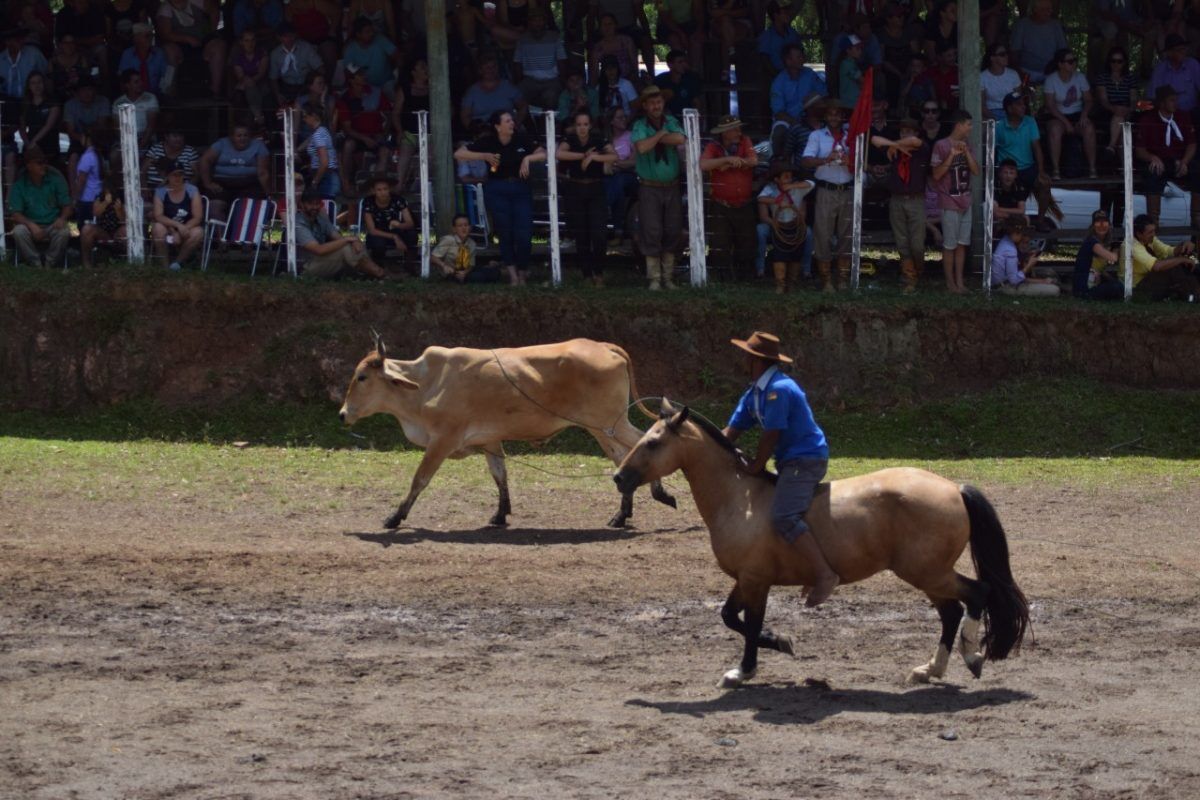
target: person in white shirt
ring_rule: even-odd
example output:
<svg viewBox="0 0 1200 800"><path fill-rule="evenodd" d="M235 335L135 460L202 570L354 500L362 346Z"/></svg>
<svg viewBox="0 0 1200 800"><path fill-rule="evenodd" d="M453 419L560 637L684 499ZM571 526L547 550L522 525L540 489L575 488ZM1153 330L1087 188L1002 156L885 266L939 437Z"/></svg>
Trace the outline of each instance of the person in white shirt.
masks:
<svg viewBox="0 0 1200 800"><path fill-rule="evenodd" d="M1089 81L1077 70L1077 56L1067 48L1057 50L1054 58L1055 70L1046 76L1044 85L1046 110L1050 116L1048 124L1052 177L1056 181L1060 179L1060 159L1063 135L1080 136L1089 168L1089 177L1093 179L1098 177L1096 169L1096 133L1091 117L1093 103Z"/></svg>
<svg viewBox="0 0 1200 800"><path fill-rule="evenodd" d="M831 269L834 254L833 245L835 237L839 288L846 288L849 280L850 264L850 238L853 208L853 175L850 168L849 136L843 124L844 110L836 100L827 100L825 108L826 127L813 132L808 138L800 165L815 171L816 195L814 226L814 253L824 292L835 291Z"/></svg>
<svg viewBox="0 0 1200 800"><path fill-rule="evenodd" d="M1021 78L1015 70L1009 67L1009 49L1004 43L994 43L987 49L984 60L986 67L981 73L980 80L983 107L989 116L997 120L1004 119L1003 101L1006 96L1021 87Z"/></svg>

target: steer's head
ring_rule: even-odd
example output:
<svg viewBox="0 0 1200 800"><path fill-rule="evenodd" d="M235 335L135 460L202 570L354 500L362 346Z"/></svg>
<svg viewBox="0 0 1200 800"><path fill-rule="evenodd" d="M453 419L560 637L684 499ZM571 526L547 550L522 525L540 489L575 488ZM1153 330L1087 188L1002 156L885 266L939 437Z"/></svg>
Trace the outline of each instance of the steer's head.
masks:
<svg viewBox="0 0 1200 800"><path fill-rule="evenodd" d="M665 477L681 468L684 445L679 431L691 413L687 407L676 408L665 397L662 402L659 420L648 430L622 461L614 477L618 490L624 494L632 491L642 484Z"/></svg>
<svg viewBox="0 0 1200 800"><path fill-rule="evenodd" d="M375 334L375 350L367 354L358 364L345 395L339 416L344 423L353 424L358 420L386 410L392 392L418 389L419 385L403 375L394 363L389 363L386 357L386 348L380 336Z"/></svg>

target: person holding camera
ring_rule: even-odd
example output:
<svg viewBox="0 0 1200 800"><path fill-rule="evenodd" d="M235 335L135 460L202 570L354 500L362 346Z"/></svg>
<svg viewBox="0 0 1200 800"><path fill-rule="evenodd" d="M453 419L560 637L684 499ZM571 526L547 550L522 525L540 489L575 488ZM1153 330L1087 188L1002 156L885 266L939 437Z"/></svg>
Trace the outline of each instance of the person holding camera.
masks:
<svg viewBox="0 0 1200 800"><path fill-rule="evenodd" d="M1028 240L1030 229L1022 220L1011 224L1006 234L997 245L993 254L991 280L992 288L1004 294L1031 296L1059 296L1060 289L1055 279L1032 274L1037 265L1040 251L1035 251L1022 255L1019 247Z"/></svg>

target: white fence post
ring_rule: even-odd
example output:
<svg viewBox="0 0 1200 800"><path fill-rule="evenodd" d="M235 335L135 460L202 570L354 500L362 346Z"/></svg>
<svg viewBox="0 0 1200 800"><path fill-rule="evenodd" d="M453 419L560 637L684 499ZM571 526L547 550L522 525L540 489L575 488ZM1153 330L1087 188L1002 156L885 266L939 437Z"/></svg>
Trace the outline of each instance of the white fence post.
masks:
<svg viewBox="0 0 1200 800"><path fill-rule="evenodd" d="M706 245L704 219L703 181L700 165L700 147L701 137L698 109L691 108L683 110L683 122L686 141L686 184L687 192L690 260L690 279L692 287L703 288L707 283Z"/></svg>
<svg viewBox="0 0 1200 800"><path fill-rule="evenodd" d="M549 236L550 259L552 286L561 287L562 280L560 236L559 231L558 195L556 152L557 148L555 111L548 109L545 113L545 141L548 188Z"/></svg>
<svg viewBox="0 0 1200 800"><path fill-rule="evenodd" d="M285 182L284 195L286 209L284 222L285 226L284 236L286 244L286 261L288 273L295 279L298 275L296 243L295 237L296 205L298 200L295 189L295 117L297 113L295 109L287 109L283 115L284 173Z"/></svg>
<svg viewBox="0 0 1200 800"><path fill-rule="evenodd" d="M992 257L994 245L994 209L995 163L995 143L996 121L989 119L984 122L983 141L985 159L984 180L983 224L983 290L986 296L991 296Z"/></svg>
<svg viewBox="0 0 1200 800"><path fill-rule="evenodd" d="M858 135L855 142L855 151L852 196L852 225L851 232L852 242L851 265L851 289L856 292L859 288L861 263L863 197L863 188L866 157L866 133Z"/></svg>
<svg viewBox="0 0 1200 800"><path fill-rule="evenodd" d="M3 180L0 178L0 259L6 256L7 252L6 238L3 232L6 230L5 219L5 208L3 186ZM2 119L0 119L0 129L2 129Z"/></svg>
<svg viewBox="0 0 1200 800"><path fill-rule="evenodd" d="M1133 147L1132 122L1122 123L1123 145L1124 195L1125 204L1124 215L1125 244L1124 249L1124 299L1127 301L1131 299L1133 291L1133 271L1132 248L1134 240L1133 215L1133 169L1132 165Z"/></svg>
<svg viewBox="0 0 1200 800"><path fill-rule="evenodd" d="M431 232L431 188L429 170L429 153L428 149L429 127L428 110L416 111L418 126L419 172L420 186L421 262L421 277L426 279L430 278Z"/></svg>
<svg viewBox="0 0 1200 800"><path fill-rule="evenodd" d="M138 143L135 107L131 104L126 104L119 107L120 142L122 155L128 249L128 259L130 263L141 264L145 262L145 246L144 239L145 229L143 200L140 187L140 156Z"/></svg>

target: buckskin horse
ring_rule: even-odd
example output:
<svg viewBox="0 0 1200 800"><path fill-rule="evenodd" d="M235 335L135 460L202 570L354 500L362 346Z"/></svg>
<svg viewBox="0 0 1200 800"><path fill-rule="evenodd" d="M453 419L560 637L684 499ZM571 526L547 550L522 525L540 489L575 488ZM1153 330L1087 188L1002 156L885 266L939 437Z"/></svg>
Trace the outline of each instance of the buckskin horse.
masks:
<svg viewBox="0 0 1200 800"><path fill-rule="evenodd" d="M929 596L941 619L942 633L934 658L911 671L909 681L924 683L944 676L957 633L959 650L969 670L978 679L985 660L1001 661L1019 648L1030 619L1026 599L1012 577L1005 533L993 506L977 488L956 484L929 471L911 468L892 468L820 485L806 519L829 563L844 584L860 581L887 569ZM755 675L759 647L794 655L792 639L763 627L768 594L773 585L812 585L809 564L773 529L770 512L774 480L743 472L743 455L712 422L663 400L660 418L625 457L613 479L623 494L682 469L710 535L711 545L720 568L736 582L721 612L724 623L745 638L741 665L724 673L719 686L732 689ZM955 563L969 543L978 578L973 579L954 571ZM967 618L959 632L965 604Z"/></svg>

